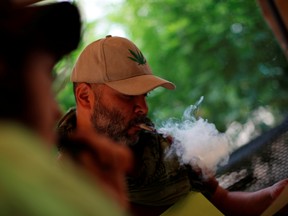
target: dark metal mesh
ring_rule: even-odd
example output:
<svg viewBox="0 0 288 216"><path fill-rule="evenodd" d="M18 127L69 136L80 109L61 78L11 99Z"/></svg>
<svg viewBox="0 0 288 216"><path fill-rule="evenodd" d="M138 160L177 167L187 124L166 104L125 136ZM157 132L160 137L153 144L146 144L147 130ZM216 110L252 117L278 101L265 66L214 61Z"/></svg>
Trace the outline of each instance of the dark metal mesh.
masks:
<svg viewBox="0 0 288 216"><path fill-rule="evenodd" d="M288 117L280 126L276 127L240 148L231 155L229 162L226 166L219 169L216 176L220 184L225 188L231 191L255 191L269 186L283 179L288 178Z"/></svg>

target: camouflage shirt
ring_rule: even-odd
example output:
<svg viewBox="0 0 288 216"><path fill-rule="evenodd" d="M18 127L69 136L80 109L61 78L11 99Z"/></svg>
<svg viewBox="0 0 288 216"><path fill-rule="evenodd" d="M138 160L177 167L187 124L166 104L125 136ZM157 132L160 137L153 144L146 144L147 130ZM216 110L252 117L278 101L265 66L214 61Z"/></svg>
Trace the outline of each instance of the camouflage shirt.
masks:
<svg viewBox="0 0 288 216"><path fill-rule="evenodd" d="M135 157L135 170L132 175L127 176L128 189L131 202L145 205L158 206L170 205L173 204L191 191L198 191L203 193L206 195L213 193L216 188L217 184L214 178L204 181L200 174L193 171L190 166L180 165L176 157L165 158L165 152L170 145L170 141L160 134L146 131L141 131L138 143L130 147ZM76 116L75 109L71 109L63 116L58 125L59 136L63 138L67 137L73 132L76 127ZM64 150L71 147L67 144L62 147Z"/></svg>

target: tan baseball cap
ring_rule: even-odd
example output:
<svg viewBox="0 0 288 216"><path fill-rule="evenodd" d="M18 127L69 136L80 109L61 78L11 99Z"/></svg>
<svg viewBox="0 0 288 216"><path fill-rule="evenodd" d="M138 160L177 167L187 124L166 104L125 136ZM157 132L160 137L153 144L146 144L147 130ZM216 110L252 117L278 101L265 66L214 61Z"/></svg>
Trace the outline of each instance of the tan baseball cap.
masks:
<svg viewBox="0 0 288 216"><path fill-rule="evenodd" d="M105 84L114 89L124 94L131 95L139 95L144 94L160 86L171 90L176 88L174 84L166 80L152 74L152 72L145 58L140 50L136 46L136 45L127 39L122 37L113 37L109 35L92 43L85 48L80 55L74 67L71 77L72 82L100 83Z"/></svg>

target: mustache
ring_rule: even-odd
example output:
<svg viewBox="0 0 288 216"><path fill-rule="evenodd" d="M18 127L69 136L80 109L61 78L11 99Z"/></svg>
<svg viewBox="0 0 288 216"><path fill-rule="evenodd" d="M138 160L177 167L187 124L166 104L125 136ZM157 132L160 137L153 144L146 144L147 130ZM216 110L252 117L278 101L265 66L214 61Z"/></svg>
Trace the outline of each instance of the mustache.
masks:
<svg viewBox="0 0 288 216"><path fill-rule="evenodd" d="M129 127L136 126L134 125L144 124L151 127L154 127L154 125L152 121L146 116L144 115L143 115L136 117L136 118L129 122Z"/></svg>

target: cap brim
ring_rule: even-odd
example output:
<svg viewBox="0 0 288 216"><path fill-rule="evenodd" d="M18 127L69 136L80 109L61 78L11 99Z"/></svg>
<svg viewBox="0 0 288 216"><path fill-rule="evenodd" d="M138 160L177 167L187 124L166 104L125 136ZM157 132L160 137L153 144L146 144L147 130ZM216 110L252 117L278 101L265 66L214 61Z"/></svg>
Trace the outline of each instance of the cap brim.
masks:
<svg viewBox="0 0 288 216"><path fill-rule="evenodd" d="M124 94L129 95L140 95L145 94L154 89L161 86L167 89L172 90L176 88L176 86L172 83L166 80L156 76L152 75L140 75L142 76L138 76L123 80L116 81L110 82L105 83L105 84L114 89Z"/></svg>

